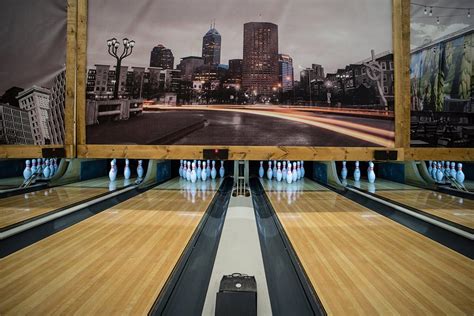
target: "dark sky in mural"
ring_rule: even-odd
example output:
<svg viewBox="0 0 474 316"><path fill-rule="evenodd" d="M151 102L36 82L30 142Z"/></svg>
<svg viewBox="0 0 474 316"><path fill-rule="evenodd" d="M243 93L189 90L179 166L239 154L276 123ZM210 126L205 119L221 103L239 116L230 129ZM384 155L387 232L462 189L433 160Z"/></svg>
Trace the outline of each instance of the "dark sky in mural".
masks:
<svg viewBox="0 0 474 316"><path fill-rule="evenodd" d="M17 86L26 89L34 85L49 87L55 75L65 67L66 41L66 0L58 0L39 1L34 0L0 0L0 96L8 89L13 86Z"/></svg>
<svg viewBox="0 0 474 316"><path fill-rule="evenodd" d="M474 23L474 0L411 0L411 48L415 48L436 39L467 27L473 27ZM471 8L471 17L469 18L467 9L460 8ZM446 8L431 8L430 6L448 7ZM425 6L428 14L424 14ZM432 10L432 16L429 15L430 9ZM436 22L439 16L439 24Z"/></svg>
<svg viewBox="0 0 474 316"><path fill-rule="evenodd" d="M370 50L374 49L378 53L392 49L391 37L392 13L391 0L250 0L135 0L89 0L89 27L88 62L89 68L97 63L104 64L113 64L113 59L107 55L105 41L111 37L136 39L137 44L134 54L126 59L125 65L134 66L148 66L151 48L159 43L173 50L176 66L182 56L201 55L202 36L208 31L211 21L215 20L217 29L222 37L222 49L221 62L227 64L228 59L242 58L243 24L252 21L261 21L272 22L279 25L279 51L293 56L295 72L299 74L299 66L310 67L312 63L322 64L327 72L331 72L350 63L357 62L370 57Z"/></svg>

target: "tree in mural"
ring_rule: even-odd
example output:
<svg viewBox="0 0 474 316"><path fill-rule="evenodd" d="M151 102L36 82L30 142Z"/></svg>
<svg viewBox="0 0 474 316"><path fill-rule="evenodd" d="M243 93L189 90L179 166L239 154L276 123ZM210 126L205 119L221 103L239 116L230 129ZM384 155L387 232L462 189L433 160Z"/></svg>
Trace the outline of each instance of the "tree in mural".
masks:
<svg viewBox="0 0 474 316"><path fill-rule="evenodd" d="M472 35L464 38L463 53L461 64L461 72L459 86L459 98L464 99L469 99L471 95L471 86L472 64Z"/></svg>
<svg viewBox="0 0 474 316"><path fill-rule="evenodd" d="M381 63L375 60L375 55L374 50L371 50L372 61L366 62L365 64L367 68L367 74L370 79L376 82L377 86L377 90L380 98L381 105L386 109L388 109L388 106L387 101L384 94L383 87L383 81L384 83L383 76L384 70L382 67Z"/></svg>

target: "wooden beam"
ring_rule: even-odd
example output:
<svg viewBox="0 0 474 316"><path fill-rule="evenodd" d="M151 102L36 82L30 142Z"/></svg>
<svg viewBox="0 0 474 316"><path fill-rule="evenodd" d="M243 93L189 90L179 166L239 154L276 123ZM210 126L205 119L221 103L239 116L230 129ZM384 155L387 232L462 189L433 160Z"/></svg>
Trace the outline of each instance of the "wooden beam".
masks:
<svg viewBox="0 0 474 316"><path fill-rule="evenodd" d="M405 149L405 153L404 155L406 160L438 160L461 161L474 161L474 148L411 148L409 149Z"/></svg>
<svg viewBox="0 0 474 316"><path fill-rule="evenodd" d="M77 31L77 0L67 0L67 32L66 55L66 71L65 104L65 116L64 120L65 124L65 134L64 143L67 157L75 157L76 153L75 141L76 137L75 132L75 126L76 122L75 117L75 106L76 84L75 80L76 76L75 70L76 64L76 53Z"/></svg>
<svg viewBox="0 0 474 316"><path fill-rule="evenodd" d="M86 144L86 122L85 118L86 112L86 85L85 78L86 80L87 47L87 0L78 0L78 5L77 14L78 18L77 23L77 66L76 88L77 94L76 98L77 118L77 125L76 129L77 135L77 144L81 145Z"/></svg>
<svg viewBox="0 0 474 316"><path fill-rule="evenodd" d="M35 146L37 145L0 145L0 158L4 159L9 158L42 158L42 148L63 148L63 146L59 145Z"/></svg>

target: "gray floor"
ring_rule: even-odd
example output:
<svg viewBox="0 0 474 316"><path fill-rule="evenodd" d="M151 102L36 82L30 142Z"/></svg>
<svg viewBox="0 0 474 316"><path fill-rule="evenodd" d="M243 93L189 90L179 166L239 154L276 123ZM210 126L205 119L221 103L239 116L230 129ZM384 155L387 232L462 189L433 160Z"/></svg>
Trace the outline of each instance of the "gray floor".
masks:
<svg viewBox="0 0 474 316"><path fill-rule="evenodd" d="M251 197L231 197L215 261L203 310L203 315L209 316L215 314L216 293L219 291L219 284L222 276L238 272L239 273L255 276L257 284L257 307L258 315L272 315L271 308L261 251L255 216Z"/></svg>

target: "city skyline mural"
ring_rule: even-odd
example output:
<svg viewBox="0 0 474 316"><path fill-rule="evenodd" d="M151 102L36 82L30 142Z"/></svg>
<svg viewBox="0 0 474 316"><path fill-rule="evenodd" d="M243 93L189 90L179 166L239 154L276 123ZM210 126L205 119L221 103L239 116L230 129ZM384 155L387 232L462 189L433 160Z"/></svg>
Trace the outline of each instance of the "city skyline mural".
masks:
<svg viewBox="0 0 474 316"><path fill-rule="evenodd" d="M86 107L87 144L159 144L208 145L367 146L394 147L394 70L392 44L392 0L343 1L307 0L250 2L245 0L221 1L211 0L195 1L135 1L132 6L128 1L106 1L88 0L88 31ZM330 23L337 14L339 23Z"/></svg>
<svg viewBox="0 0 474 316"><path fill-rule="evenodd" d="M473 19L470 14L474 9L471 1L414 0L411 4L411 57L410 72L411 94L411 146L430 147L472 147L474 143L474 91L473 87L474 79L474 50L473 46L474 32Z"/></svg>
<svg viewBox="0 0 474 316"><path fill-rule="evenodd" d="M65 71L66 49L66 26L67 4L64 0L37 1L29 0L5 0L1 2L0 19L0 40L2 44L0 51L0 144L19 145L36 145L63 144L65 132L64 116L65 108Z"/></svg>

